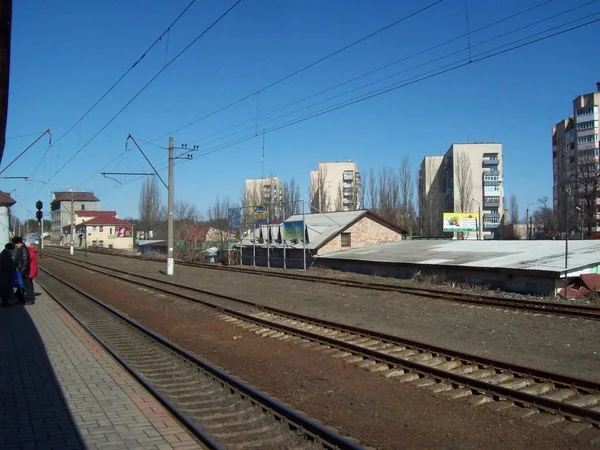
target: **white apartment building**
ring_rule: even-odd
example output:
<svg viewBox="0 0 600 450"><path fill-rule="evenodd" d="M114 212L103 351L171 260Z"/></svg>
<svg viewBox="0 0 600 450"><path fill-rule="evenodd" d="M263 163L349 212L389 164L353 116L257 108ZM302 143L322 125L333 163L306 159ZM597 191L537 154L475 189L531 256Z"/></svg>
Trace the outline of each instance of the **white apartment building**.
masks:
<svg viewBox="0 0 600 450"><path fill-rule="evenodd" d="M469 239L492 239L501 237L499 231L504 209L502 181L503 177L502 143L458 143L452 145L443 156L426 156L421 164L419 174L419 209L420 223L425 236L438 237L443 235L443 214L450 212L480 213L479 233L468 234Z"/></svg>
<svg viewBox="0 0 600 450"><path fill-rule="evenodd" d="M553 184L553 202L556 225L558 230L563 231L568 224L569 231L582 230L588 235L600 232L600 150L599 108L600 104L600 82L597 82L597 91L577 97L573 102L573 115L557 123L552 130ZM569 207L567 212L567 194L569 202Z"/></svg>
<svg viewBox="0 0 600 450"><path fill-rule="evenodd" d="M71 224L71 220L75 225L75 211L98 211L99 199L91 192L81 192L67 191L65 192L53 192L53 198L50 203L51 217L51 241L56 244L60 243L63 236L63 227Z"/></svg>
<svg viewBox="0 0 600 450"><path fill-rule="evenodd" d="M310 172L311 212L323 212L359 210L362 206L360 202L362 188L361 179L356 161L349 161L347 162L330 162L320 163L317 169Z"/></svg>
<svg viewBox="0 0 600 450"><path fill-rule="evenodd" d="M282 207L282 185L278 177L273 176L259 179L245 179L244 198L246 210L246 214L250 214L253 209L258 206L263 206L269 209L269 212L272 218L280 218Z"/></svg>

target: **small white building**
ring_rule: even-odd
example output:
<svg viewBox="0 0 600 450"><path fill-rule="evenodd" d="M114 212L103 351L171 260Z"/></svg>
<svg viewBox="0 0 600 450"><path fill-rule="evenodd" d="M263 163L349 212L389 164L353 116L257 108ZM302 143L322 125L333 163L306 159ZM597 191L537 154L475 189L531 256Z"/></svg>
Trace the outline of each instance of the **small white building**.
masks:
<svg viewBox="0 0 600 450"><path fill-rule="evenodd" d="M134 246L133 233L133 224L121 219L107 215L100 215L84 221L76 225L75 247L83 248L87 245L89 247L95 247L126 250L132 250Z"/></svg>

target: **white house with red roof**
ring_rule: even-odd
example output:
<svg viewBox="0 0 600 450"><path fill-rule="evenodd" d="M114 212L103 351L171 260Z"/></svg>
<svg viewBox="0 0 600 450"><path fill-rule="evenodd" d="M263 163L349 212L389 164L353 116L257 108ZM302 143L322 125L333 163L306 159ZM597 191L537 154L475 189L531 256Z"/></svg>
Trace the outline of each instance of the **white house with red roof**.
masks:
<svg viewBox="0 0 600 450"><path fill-rule="evenodd" d="M75 212L75 234L74 245L79 248L90 247L99 247L103 248L127 250L133 249L133 224L124 220L117 218L117 211L99 211L81 210ZM64 234L70 234L70 225L64 228Z"/></svg>

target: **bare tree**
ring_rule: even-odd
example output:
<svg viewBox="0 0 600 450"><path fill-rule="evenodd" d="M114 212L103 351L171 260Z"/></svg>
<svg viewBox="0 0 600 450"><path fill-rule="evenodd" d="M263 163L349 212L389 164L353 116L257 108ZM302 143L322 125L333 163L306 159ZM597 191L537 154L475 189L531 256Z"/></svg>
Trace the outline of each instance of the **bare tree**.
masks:
<svg viewBox="0 0 600 450"><path fill-rule="evenodd" d="M554 213L552 207L548 206L548 197L537 198L538 203L541 205L532 215L534 224L542 227L542 231L548 236L556 234L556 223Z"/></svg>
<svg viewBox="0 0 600 450"><path fill-rule="evenodd" d="M282 198L284 214L283 220L284 219L289 216L300 213L302 208L300 202L300 188L295 179L296 178L291 178L290 182L285 182L283 188L283 193Z"/></svg>
<svg viewBox="0 0 600 450"><path fill-rule="evenodd" d="M455 204L456 212L469 212L472 201L472 191L473 187L472 180L472 174L469 157L466 153L459 153L456 158L455 171L454 176L457 188L458 199L455 199Z"/></svg>
<svg viewBox="0 0 600 450"><path fill-rule="evenodd" d="M379 173L377 192L378 190L378 213L385 219L394 224L399 224L400 218L401 199L400 198L400 186L399 175L390 167L382 167Z"/></svg>
<svg viewBox="0 0 600 450"><path fill-rule="evenodd" d="M335 203L334 207L334 211L342 211L344 210L343 199L344 197L343 192L342 183L338 183L338 187L337 190Z"/></svg>
<svg viewBox="0 0 600 450"><path fill-rule="evenodd" d="M326 212L330 210L330 199L325 186L327 175L327 169L323 166L320 165L315 174L311 174L311 210L317 212Z"/></svg>
<svg viewBox="0 0 600 450"><path fill-rule="evenodd" d="M572 215L581 217L581 226L587 236L592 228L596 226L595 220L597 204L597 200L600 196L600 164L592 157L585 157L578 160L577 179L575 187L577 206L582 214Z"/></svg>
<svg viewBox="0 0 600 450"><path fill-rule="evenodd" d="M194 230L199 224L200 216L196 206L188 202L181 200L175 200L173 207L174 237L176 243L175 252L175 257L189 261L196 261L202 258L202 243L196 241L194 234Z"/></svg>
<svg viewBox="0 0 600 450"><path fill-rule="evenodd" d="M511 194L510 201L509 200L510 216L510 220L512 224L516 224L519 223L519 207L516 194Z"/></svg>
<svg viewBox="0 0 600 450"><path fill-rule="evenodd" d="M154 232L156 227L161 220L162 201L158 183L155 176L150 176L143 181L142 187L140 195L139 208L140 223L145 227L145 233L146 239L148 239L151 231Z"/></svg>
<svg viewBox="0 0 600 450"><path fill-rule="evenodd" d="M226 196L222 198L217 196L215 202L207 208L206 215L206 220L205 224L216 229L216 233L212 235L212 240L206 244L216 247L222 251L226 248L226 246L228 235L228 221L229 211L233 206L231 200Z"/></svg>
<svg viewBox="0 0 600 450"><path fill-rule="evenodd" d="M366 179L365 199L366 203L365 206L367 209L376 210L378 209L378 203L377 180L375 171L372 167L368 173Z"/></svg>
<svg viewBox="0 0 600 450"><path fill-rule="evenodd" d="M400 192L400 198L399 225L408 231L411 236L416 224L416 214L414 201L415 193L415 185L411 165L407 156L404 156L402 160L398 176L398 180Z"/></svg>

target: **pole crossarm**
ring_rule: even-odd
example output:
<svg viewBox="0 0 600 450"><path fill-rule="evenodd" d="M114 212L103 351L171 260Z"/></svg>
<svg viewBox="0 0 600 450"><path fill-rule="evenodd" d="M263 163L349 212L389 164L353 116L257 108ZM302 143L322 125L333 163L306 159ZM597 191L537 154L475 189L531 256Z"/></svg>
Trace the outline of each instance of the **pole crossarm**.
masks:
<svg viewBox="0 0 600 450"><path fill-rule="evenodd" d="M130 139L132 140L132 141L138 149L150 166L154 171L154 174L159 177L160 180L166 189L168 186L158 172L151 162L147 157L141 148L136 141L134 137L130 134L129 134L126 141Z"/></svg>

